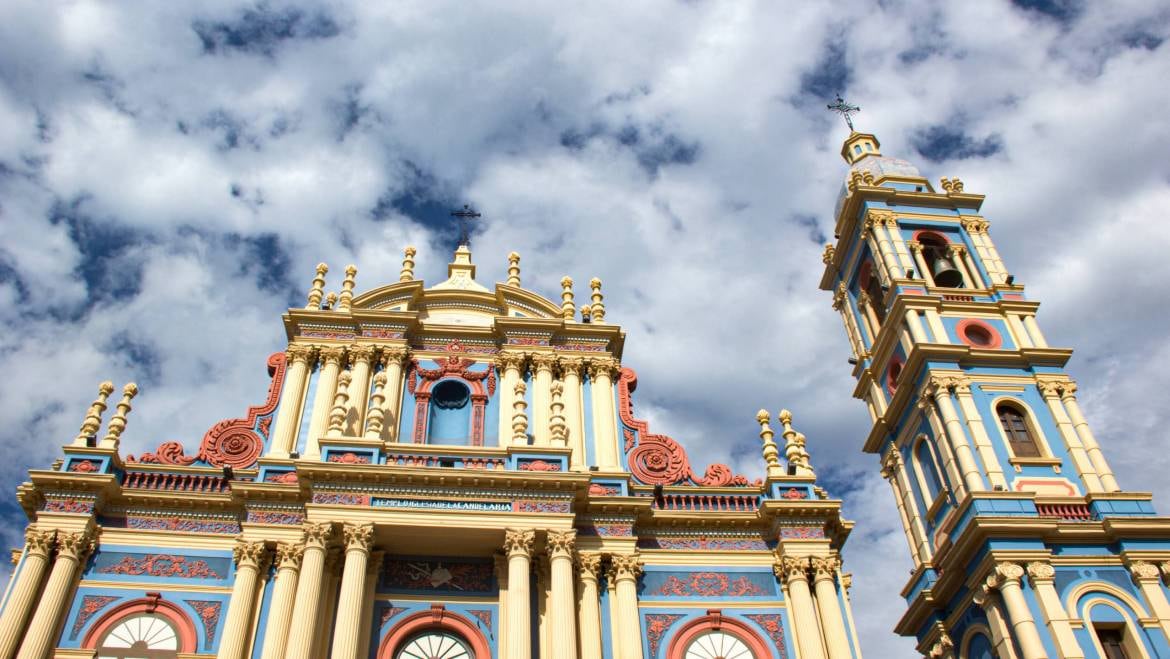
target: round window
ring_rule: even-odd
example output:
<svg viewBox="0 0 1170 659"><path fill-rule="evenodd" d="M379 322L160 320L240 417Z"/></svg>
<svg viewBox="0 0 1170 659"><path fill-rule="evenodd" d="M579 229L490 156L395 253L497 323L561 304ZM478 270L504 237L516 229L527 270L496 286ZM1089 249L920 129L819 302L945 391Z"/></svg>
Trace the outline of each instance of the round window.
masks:
<svg viewBox="0 0 1170 659"><path fill-rule="evenodd" d="M755 655L743 641L737 637L721 631L709 631L695 638L687 647L684 653L684 659L756 659Z"/></svg>
<svg viewBox="0 0 1170 659"><path fill-rule="evenodd" d="M464 641L452 633L440 630L430 630L417 635L408 640L395 655L395 659L471 659L472 655L470 650Z"/></svg>
<svg viewBox="0 0 1170 659"><path fill-rule="evenodd" d="M468 403L470 393L467 387L463 384L454 380L445 380L436 385L432 392L432 403L440 409L461 409Z"/></svg>
<svg viewBox="0 0 1170 659"><path fill-rule="evenodd" d="M962 342L973 347L995 349L1001 346L1002 340L995 328L988 324L974 319L965 319L959 323L957 328L959 337Z"/></svg>
<svg viewBox="0 0 1170 659"><path fill-rule="evenodd" d="M107 632L98 645L97 656L122 658L141 657L152 659L160 659L177 657L179 642L174 628L170 623L160 616L149 614L126 617Z"/></svg>

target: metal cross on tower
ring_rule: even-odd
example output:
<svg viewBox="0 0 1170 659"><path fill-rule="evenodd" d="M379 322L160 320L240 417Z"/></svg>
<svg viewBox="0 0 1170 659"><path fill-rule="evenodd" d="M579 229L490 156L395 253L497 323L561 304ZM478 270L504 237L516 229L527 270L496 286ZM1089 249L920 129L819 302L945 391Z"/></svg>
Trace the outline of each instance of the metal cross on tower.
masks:
<svg viewBox="0 0 1170 659"><path fill-rule="evenodd" d="M851 132L855 129L852 122L851 115L860 111L859 106L848 104L839 94L834 103L827 105L827 109L842 115Z"/></svg>
<svg viewBox="0 0 1170 659"><path fill-rule="evenodd" d="M465 204L462 209L453 211L449 214L454 217L459 218L461 228L460 241L460 245L466 245L470 248L470 237L469 224L471 220L481 217L481 214L471 209L469 205Z"/></svg>

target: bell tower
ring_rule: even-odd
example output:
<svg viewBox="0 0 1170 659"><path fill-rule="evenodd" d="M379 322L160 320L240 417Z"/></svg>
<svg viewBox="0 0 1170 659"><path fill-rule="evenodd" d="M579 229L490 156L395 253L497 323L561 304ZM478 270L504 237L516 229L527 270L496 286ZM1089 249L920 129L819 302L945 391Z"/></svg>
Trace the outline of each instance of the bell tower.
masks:
<svg viewBox="0 0 1170 659"><path fill-rule="evenodd" d="M979 210L985 197L966 191L960 178L943 178L936 189L909 161L883 156L876 136L852 130L840 152L849 166L835 210L835 242L825 246L821 289L833 292L833 308L840 313L852 353L848 360L857 382L853 395L865 402L873 422L862 449L878 456L882 475L889 481L915 567L902 593L909 607L895 631L917 639L919 651L929 657L1036 659L1043 657L1128 658L1170 656L1170 610L1165 579L1170 569L1170 519L1156 515L1149 494L1122 489L1076 399L1077 386L1063 370L1073 351L1048 345L1035 316L1040 303L1026 298L1024 286L1001 259Z"/></svg>

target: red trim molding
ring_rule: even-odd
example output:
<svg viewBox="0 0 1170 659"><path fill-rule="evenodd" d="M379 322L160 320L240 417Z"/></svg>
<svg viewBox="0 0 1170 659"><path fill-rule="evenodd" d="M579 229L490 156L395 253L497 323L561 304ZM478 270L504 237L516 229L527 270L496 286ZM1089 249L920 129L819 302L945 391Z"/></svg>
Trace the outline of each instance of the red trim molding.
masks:
<svg viewBox="0 0 1170 659"><path fill-rule="evenodd" d="M767 657L772 656L772 652L765 643L751 627L735 618L724 617L720 609L708 610L706 616L691 621L682 627L673 639L666 655L667 659L684 659L685 650L693 640L702 634L711 631L721 631L734 636L746 644L755 657Z"/></svg>
<svg viewBox="0 0 1170 659"><path fill-rule="evenodd" d="M432 604L430 610L417 612L399 621L390 631L380 644L377 655L377 659L391 659L402 644L417 633L430 629L440 629L458 635L469 644L475 659L492 659L491 649L484 637L470 620L458 614L446 610L444 605Z"/></svg>
<svg viewBox="0 0 1170 659"><path fill-rule="evenodd" d="M126 617L141 613L157 615L164 618L174 626L178 640L178 653L196 653L197 634L193 622L179 606L162 599L158 593L148 593L147 597L129 601L104 614L88 631L82 643L82 647L88 649L96 649L103 636Z"/></svg>

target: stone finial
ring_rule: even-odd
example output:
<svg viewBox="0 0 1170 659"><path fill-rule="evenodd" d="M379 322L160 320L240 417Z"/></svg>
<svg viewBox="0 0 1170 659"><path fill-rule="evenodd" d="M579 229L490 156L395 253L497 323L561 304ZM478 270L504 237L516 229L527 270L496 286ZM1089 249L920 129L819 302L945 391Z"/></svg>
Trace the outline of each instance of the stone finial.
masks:
<svg viewBox="0 0 1170 659"><path fill-rule="evenodd" d="M98 397L93 402L89 408L74 442L75 446L85 446L89 437L95 437L100 427L102 415L107 408L107 399L114 390L113 382L105 381L100 384Z"/></svg>
<svg viewBox="0 0 1170 659"><path fill-rule="evenodd" d="M338 294L335 292L331 292L326 295L324 304L322 308L325 309L333 309L335 306L338 299Z"/></svg>
<svg viewBox="0 0 1170 659"><path fill-rule="evenodd" d="M520 270L520 255L514 251L509 253L508 258L508 264L506 284L513 286L521 287Z"/></svg>
<svg viewBox="0 0 1170 659"><path fill-rule="evenodd" d="M514 393L512 424L513 434L512 440L514 445L528 445L528 419L526 411L527 403L525 399L526 389L526 384L522 381L516 383Z"/></svg>
<svg viewBox="0 0 1170 659"><path fill-rule="evenodd" d="M328 266L324 263L319 263L316 268L316 275L312 281L308 296L306 309L320 309L323 296L323 291L325 283L325 275L328 271Z"/></svg>
<svg viewBox="0 0 1170 659"><path fill-rule="evenodd" d="M402 268L400 272L400 282L406 282L414 280L414 267L415 263L414 258L417 252L416 247L409 246L404 249L404 258L402 264Z"/></svg>
<svg viewBox="0 0 1170 659"><path fill-rule="evenodd" d="M582 322L590 322L591 305L581 305L580 310Z"/></svg>
<svg viewBox="0 0 1170 659"><path fill-rule="evenodd" d="M561 279L562 293L562 315L564 320L569 321L574 320L574 311L575 307L574 300L574 294L572 289L573 281L570 277L566 276Z"/></svg>
<svg viewBox="0 0 1170 659"><path fill-rule="evenodd" d="M348 371L344 371L339 375L334 404L329 419L329 424L326 437L341 437L348 409L348 388L353 375Z"/></svg>
<svg viewBox="0 0 1170 659"><path fill-rule="evenodd" d="M357 273L357 267L351 263L345 270L345 277L342 283L337 311L349 311L351 307L351 303L355 284L355 277Z"/></svg>
<svg viewBox="0 0 1170 659"><path fill-rule="evenodd" d="M809 456L805 449L806 440L804 435L794 430L792 424L792 413L787 410L781 410L778 418L784 428L783 436L785 440L785 457L789 464L796 467L796 475L803 476L816 476L809 462Z"/></svg>
<svg viewBox="0 0 1170 659"><path fill-rule="evenodd" d="M592 305L591 303L590 314L591 322L596 323L603 323L605 318L605 309L601 290L602 282L599 278L593 277L590 282L590 286L592 291L591 295Z"/></svg>
<svg viewBox="0 0 1170 659"><path fill-rule="evenodd" d="M550 411L550 429L551 445L557 447L567 447L568 429L563 412L565 407L562 398L564 385L558 380L552 382L550 389L551 394Z"/></svg>
<svg viewBox="0 0 1170 659"><path fill-rule="evenodd" d="M763 443L762 452L766 465L768 479L784 477L784 471L779 459L779 452L778 447L773 438L774 433L770 425L770 415L766 409L760 409L755 418L761 426L760 436Z"/></svg>
<svg viewBox="0 0 1170 659"><path fill-rule="evenodd" d="M384 413L383 406L385 399L384 389L387 382L387 374L383 371L379 371L374 378L374 388L370 400L370 405L367 415L366 429L364 435L365 439L380 439L384 421Z"/></svg>
<svg viewBox="0 0 1170 659"><path fill-rule="evenodd" d="M131 409L131 400L138 394L138 386L134 383L128 383L123 387L121 400L117 403L115 412L108 423L107 432L101 443L103 448L118 449L120 438L126 427L128 414Z"/></svg>

